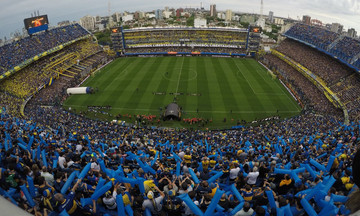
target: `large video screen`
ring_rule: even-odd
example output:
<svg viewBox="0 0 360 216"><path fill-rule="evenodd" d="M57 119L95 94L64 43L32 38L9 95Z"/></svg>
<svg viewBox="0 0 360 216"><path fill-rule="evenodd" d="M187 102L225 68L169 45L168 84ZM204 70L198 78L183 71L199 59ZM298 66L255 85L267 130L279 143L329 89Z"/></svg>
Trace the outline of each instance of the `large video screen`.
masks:
<svg viewBox="0 0 360 216"><path fill-rule="evenodd" d="M121 28L119 27L114 27L116 28L111 28L111 33L120 33L121 32Z"/></svg>
<svg viewBox="0 0 360 216"><path fill-rule="evenodd" d="M25 28L28 30L28 29L32 28L37 27L48 24L48 19L47 15L43 15L41 16L40 16L24 19Z"/></svg>
<svg viewBox="0 0 360 216"><path fill-rule="evenodd" d="M261 33L262 32L262 28L260 27L255 26L251 26L250 31L251 32L257 33Z"/></svg>

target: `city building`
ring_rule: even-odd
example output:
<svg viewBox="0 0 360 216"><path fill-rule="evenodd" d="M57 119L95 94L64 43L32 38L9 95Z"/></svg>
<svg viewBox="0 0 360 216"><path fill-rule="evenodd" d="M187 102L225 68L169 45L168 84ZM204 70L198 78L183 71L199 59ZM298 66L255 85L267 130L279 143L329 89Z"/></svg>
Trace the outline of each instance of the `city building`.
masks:
<svg viewBox="0 0 360 216"><path fill-rule="evenodd" d="M114 19L115 17L114 21L118 23L121 21L121 13L117 12L115 12L115 15Z"/></svg>
<svg viewBox="0 0 360 216"><path fill-rule="evenodd" d="M312 24L311 23L311 17L307 15L304 15L302 21L304 23L308 25Z"/></svg>
<svg viewBox="0 0 360 216"><path fill-rule="evenodd" d="M110 28L114 27L115 23L114 22L113 16L109 16L108 19L107 27Z"/></svg>
<svg viewBox="0 0 360 216"><path fill-rule="evenodd" d="M284 25L284 19L280 18L274 18L274 24L279 25Z"/></svg>
<svg viewBox="0 0 360 216"><path fill-rule="evenodd" d="M102 19L101 16L97 15L95 18L95 22L97 23L101 23Z"/></svg>
<svg viewBox="0 0 360 216"><path fill-rule="evenodd" d="M180 17L181 15L182 12L183 14L184 9L182 8L180 8L176 10L176 17Z"/></svg>
<svg viewBox="0 0 360 216"><path fill-rule="evenodd" d="M357 36L357 30L356 32L354 28L350 28L349 30L348 28L347 36L354 38L358 37Z"/></svg>
<svg viewBox="0 0 360 216"><path fill-rule="evenodd" d="M132 21L134 19L134 15L132 14L129 14L122 16L122 20L123 22Z"/></svg>
<svg viewBox="0 0 360 216"><path fill-rule="evenodd" d="M139 20L140 16L140 12L138 11L137 10L134 14L134 18L135 20Z"/></svg>
<svg viewBox="0 0 360 216"><path fill-rule="evenodd" d="M197 28L203 28L207 27L207 20L203 18L198 18L194 19L194 27Z"/></svg>
<svg viewBox="0 0 360 216"><path fill-rule="evenodd" d="M190 17L191 15L191 13L187 12L181 12L180 16L185 17Z"/></svg>
<svg viewBox="0 0 360 216"><path fill-rule="evenodd" d="M246 23L250 23L251 24L255 22L255 17L254 15L246 14L244 15L242 15L240 19L240 22Z"/></svg>
<svg viewBox="0 0 360 216"><path fill-rule="evenodd" d="M163 17L167 19L169 19L172 14L172 12L170 11L164 11L163 13Z"/></svg>
<svg viewBox="0 0 360 216"><path fill-rule="evenodd" d="M86 15L88 16L85 16L81 18L80 17L80 21L79 24L86 29L90 31L96 30L95 29L95 18L92 16Z"/></svg>
<svg viewBox="0 0 360 216"><path fill-rule="evenodd" d="M325 28L330 31L331 31L331 24L325 24Z"/></svg>
<svg viewBox="0 0 360 216"><path fill-rule="evenodd" d="M145 16L145 12L141 11L139 13L139 19L143 19Z"/></svg>
<svg viewBox="0 0 360 216"><path fill-rule="evenodd" d="M269 15L268 18L270 23L273 23L274 21L274 12L273 11L269 11Z"/></svg>
<svg viewBox="0 0 360 216"><path fill-rule="evenodd" d="M342 25L339 23L332 23L331 26L331 31L341 34L343 30L343 25Z"/></svg>
<svg viewBox="0 0 360 216"><path fill-rule="evenodd" d="M163 15L162 11L160 9L156 9L158 10L155 10L155 19L162 19L162 15Z"/></svg>
<svg viewBox="0 0 360 216"><path fill-rule="evenodd" d="M232 10L228 9L227 11L226 9L225 21L231 21L232 20L232 16L233 16Z"/></svg>
<svg viewBox="0 0 360 216"><path fill-rule="evenodd" d="M59 26L63 26L70 25L71 24L69 20L64 21L58 22L57 26L58 25Z"/></svg>
<svg viewBox="0 0 360 216"><path fill-rule="evenodd" d="M153 13L147 13L145 14L146 18L150 19L155 18L155 14Z"/></svg>
<svg viewBox="0 0 360 216"><path fill-rule="evenodd" d="M210 7L210 16L211 16L213 17L217 15L216 9L216 5L215 4L211 4Z"/></svg>
<svg viewBox="0 0 360 216"><path fill-rule="evenodd" d="M98 31L102 31L106 29L105 28L104 24L100 23L99 23L98 24L97 23L95 27Z"/></svg>
<svg viewBox="0 0 360 216"><path fill-rule="evenodd" d="M232 17L232 20L235 21L240 21L240 16L238 15L236 15Z"/></svg>
<svg viewBox="0 0 360 216"><path fill-rule="evenodd" d="M226 16L225 17L225 13L221 12L218 12L217 15L218 18L221 19L225 20Z"/></svg>

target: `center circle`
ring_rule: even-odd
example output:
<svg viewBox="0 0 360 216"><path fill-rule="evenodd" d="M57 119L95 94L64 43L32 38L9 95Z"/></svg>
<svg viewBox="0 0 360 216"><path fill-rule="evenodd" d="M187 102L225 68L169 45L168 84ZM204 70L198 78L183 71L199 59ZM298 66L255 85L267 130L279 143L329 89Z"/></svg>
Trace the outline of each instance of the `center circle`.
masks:
<svg viewBox="0 0 360 216"><path fill-rule="evenodd" d="M179 75L180 73L183 74L187 73L188 75L187 79L186 77L185 79L181 74L180 79L180 81L189 81L193 80L197 78L197 71L192 69L182 68L174 68L170 70L163 73L163 77L168 80L171 81L178 81L179 79Z"/></svg>

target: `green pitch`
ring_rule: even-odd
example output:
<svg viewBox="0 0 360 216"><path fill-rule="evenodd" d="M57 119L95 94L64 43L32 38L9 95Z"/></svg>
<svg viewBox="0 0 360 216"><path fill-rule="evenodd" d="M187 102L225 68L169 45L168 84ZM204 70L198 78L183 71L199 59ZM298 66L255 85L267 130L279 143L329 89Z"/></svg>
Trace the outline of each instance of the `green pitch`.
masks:
<svg viewBox="0 0 360 216"><path fill-rule="evenodd" d="M72 111L84 114L91 118L105 119L112 120L120 113L120 119L130 123L135 121L134 115L155 115L159 118L167 105L175 100L182 108L182 119L197 118L204 118L209 123L191 125L184 122L147 122L148 125L155 125L175 127L212 128L223 128L233 126L242 123L274 116L289 117L300 114L301 109L296 102L278 80L272 78L266 69L253 59L235 58L187 57L168 57L140 58L133 57L129 58L120 58L114 61L88 79L83 85L92 87L98 90L94 95L72 95L64 103L65 108L71 107ZM105 110L101 113L97 112L87 111L87 106L112 106L111 110ZM131 120L127 115L132 115Z"/></svg>

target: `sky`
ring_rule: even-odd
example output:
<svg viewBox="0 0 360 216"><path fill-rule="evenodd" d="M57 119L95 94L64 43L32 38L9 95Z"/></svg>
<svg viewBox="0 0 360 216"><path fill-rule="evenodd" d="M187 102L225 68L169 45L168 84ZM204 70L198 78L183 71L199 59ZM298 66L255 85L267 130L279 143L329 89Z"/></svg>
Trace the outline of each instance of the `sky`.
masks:
<svg viewBox="0 0 360 216"><path fill-rule="evenodd" d="M31 13L38 10L40 11L40 15L44 14L48 14L50 24L55 25L59 22L64 20L77 21L82 17L86 15L98 15L103 16L108 15L108 4L109 0L63 0L59 1L55 0L1 0L0 19L0 38L9 37L11 32L18 30L21 31L24 25L23 22L24 18L31 17ZM275 16L284 17L290 17L294 19L302 18L303 15L309 15L313 18L321 20L324 23L330 23L337 22L343 24L345 29L354 28L360 33L360 0L264 0L264 14L267 15L269 11L273 11ZM111 12L138 11L149 11L157 9L164 9L165 5L171 8L188 7L200 7L200 2L202 2L204 8L209 10L210 4L216 4L217 10L223 10L230 9L237 12L260 13L260 0L201 0L197 3L193 0L110 0L111 8Z"/></svg>

